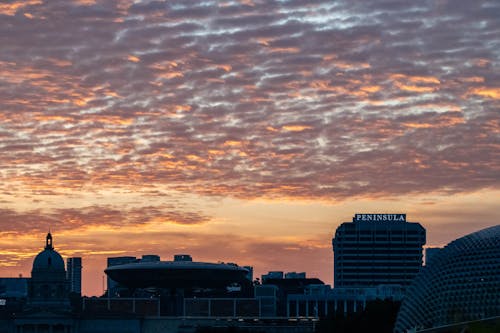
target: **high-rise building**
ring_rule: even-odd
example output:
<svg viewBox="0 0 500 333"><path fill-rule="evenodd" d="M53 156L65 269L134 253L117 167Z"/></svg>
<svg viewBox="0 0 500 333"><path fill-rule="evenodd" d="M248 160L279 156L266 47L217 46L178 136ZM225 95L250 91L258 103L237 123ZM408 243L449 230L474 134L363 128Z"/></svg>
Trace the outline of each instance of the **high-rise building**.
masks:
<svg viewBox="0 0 500 333"><path fill-rule="evenodd" d="M82 257L73 257L71 258L67 258L67 278L69 285L69 291L74 293L81 294L82 269Z"/></svg>
<svg viewBox="0 0 500 333"><path fill-rule="evenodd" d="M384 284L398 284L404 286L409 285L422 266L423 252L423 246L426 241L426 231L419 223L406 222L406 214L355 214L352 222L344 222L336 230L332 243L334 254L334 287L371 287Z"/></svg>

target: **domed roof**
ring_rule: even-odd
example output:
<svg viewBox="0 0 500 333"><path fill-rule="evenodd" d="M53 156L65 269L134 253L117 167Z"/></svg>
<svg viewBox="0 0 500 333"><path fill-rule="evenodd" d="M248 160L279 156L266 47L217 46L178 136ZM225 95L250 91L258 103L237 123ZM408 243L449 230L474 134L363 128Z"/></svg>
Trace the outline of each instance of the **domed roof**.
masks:
<svg viewBox="0 0 500 333"><path fill-rule="evenodd" d="M500 224L465 236L452 242L433 256L428 265L424 266L416 277L407 291L398 315L395 328L395 332L402 332L415 327L433 327L500 315Z"/></svg>
<svg viewBox="0 0 500 333"><path fill-rule="evenodd" d="M33 265L32 271L46 270L57 271L65 271L64 261L60 254L56 251L54 249L52 245L52 237L49 232L46 238L46 244L45 249L36 256L34 260Z"/></svg>

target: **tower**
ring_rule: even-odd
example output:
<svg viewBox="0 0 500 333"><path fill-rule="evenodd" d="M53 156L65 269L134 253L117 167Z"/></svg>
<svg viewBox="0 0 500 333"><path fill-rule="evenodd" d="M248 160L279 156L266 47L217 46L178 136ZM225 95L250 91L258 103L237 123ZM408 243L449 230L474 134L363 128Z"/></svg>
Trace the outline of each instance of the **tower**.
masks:
<svg viewBox="0 0 500 333"><path fill-rule="evenodd" d="M67 259L67 278L69 285L69 291L72 293L81 294L82 271L82 257L73 257Z"/></svg>
<svg viewBox="0 0 500 333"><path fill-rule="evenodd" d="M422 267L423 247L426 241L426 231L419 223L406 222L406 214L355 214L352 222L342 223L336 230L332 243L334 254L334 287L372 287L383 284L398 284L404 286L409 285Z"/></svg>

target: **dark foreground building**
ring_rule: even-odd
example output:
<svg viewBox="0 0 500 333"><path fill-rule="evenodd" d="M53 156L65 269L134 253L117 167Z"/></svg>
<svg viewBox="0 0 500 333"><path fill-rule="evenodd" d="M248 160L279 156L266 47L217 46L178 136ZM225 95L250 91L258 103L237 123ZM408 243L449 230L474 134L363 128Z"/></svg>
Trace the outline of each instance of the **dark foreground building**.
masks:
<svg viewBox="0 0 500 333"><path fill-rule="evenodd" d="M409 285L422 266L423 246L426 241L426 231L419 223L406 221L406 214L355 214L352 221L343 223L337 228L332 243L334 254L334 288L345 287L358 287L363 288L389 284L405 286Z"/></svg>
<svg viewBox="0 0 500 333"><path fill-rule="evenodd" d="M268 294L268 286L257 286L255 294L247 270L234 264L217 264L192 262L186 255L169 262L161 262L158 257L146 256L142 261L108 267L107 272L119 285L118 291L130 294L112 298L109 293L104 297L80 297L76 288L70 291L71 274L67 274L63 259L53 246L51 233L46 236L44 249L34 259L31 279L1 280L0 317L0 333L156 333L175 332L190 333L210 331L217 328L219 332L313 333L316 321L312 319L291 321L284 317L276 317L277 293ZM75 262L67 268L79 272L82 262ZM278 287L271 286L272 292Z"/></svg>
<svg viewBox="0 0 500 333"><path fill-rule="evenodd" d="M490 318L500 317L500 224L467 235L452 242L435 254L414 280L412 284L408 289L397 318L395 331L401 333L414 328L431 328L463 322L482 320L486 321Z"/></svg>

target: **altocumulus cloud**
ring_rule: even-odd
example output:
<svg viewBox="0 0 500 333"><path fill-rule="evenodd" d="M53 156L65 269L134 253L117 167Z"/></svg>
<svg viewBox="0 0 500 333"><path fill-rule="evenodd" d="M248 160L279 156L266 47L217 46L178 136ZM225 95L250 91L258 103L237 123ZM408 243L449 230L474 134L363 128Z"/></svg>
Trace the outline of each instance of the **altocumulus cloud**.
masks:
<svg viewBox="0 0 500 333"><path fill-rule="evenodd" d="M70 208L64 208L48 210L37 209L20 212L12 209L0 209L0 225L4 234L16 234L21 235L27 232L31 232L44 233L51 229L61 232L84 229L95 227L105 227L117 229L124 228L128 228L150 224L166 224L193 225L207 223L211 218L199 212L192 212L175 210L171 207L155 207L151 206L126 209L119 209L109 206L88 206L90 207Z"/></svg>
<svg viewBox="0 0 500 333"><path fill-rule="evenodd" d="M62 194L61 189L72 190L135 187L147 184L207 195L248 198L279 197L345 199L355 196L390 196L395 194L437 192L465 192L489 187L498 188L499 107L500 5L497 1L433 1L410 3L406 1L162 1L98 1L11 1L0 5L0 122L0 178L5 186L2 194ZM182 223L199 223L205 216L172 213L165 218ZM101 208L95 207L72 221L92 221ZM111 209L111 225L124 216Z"/></svg>

